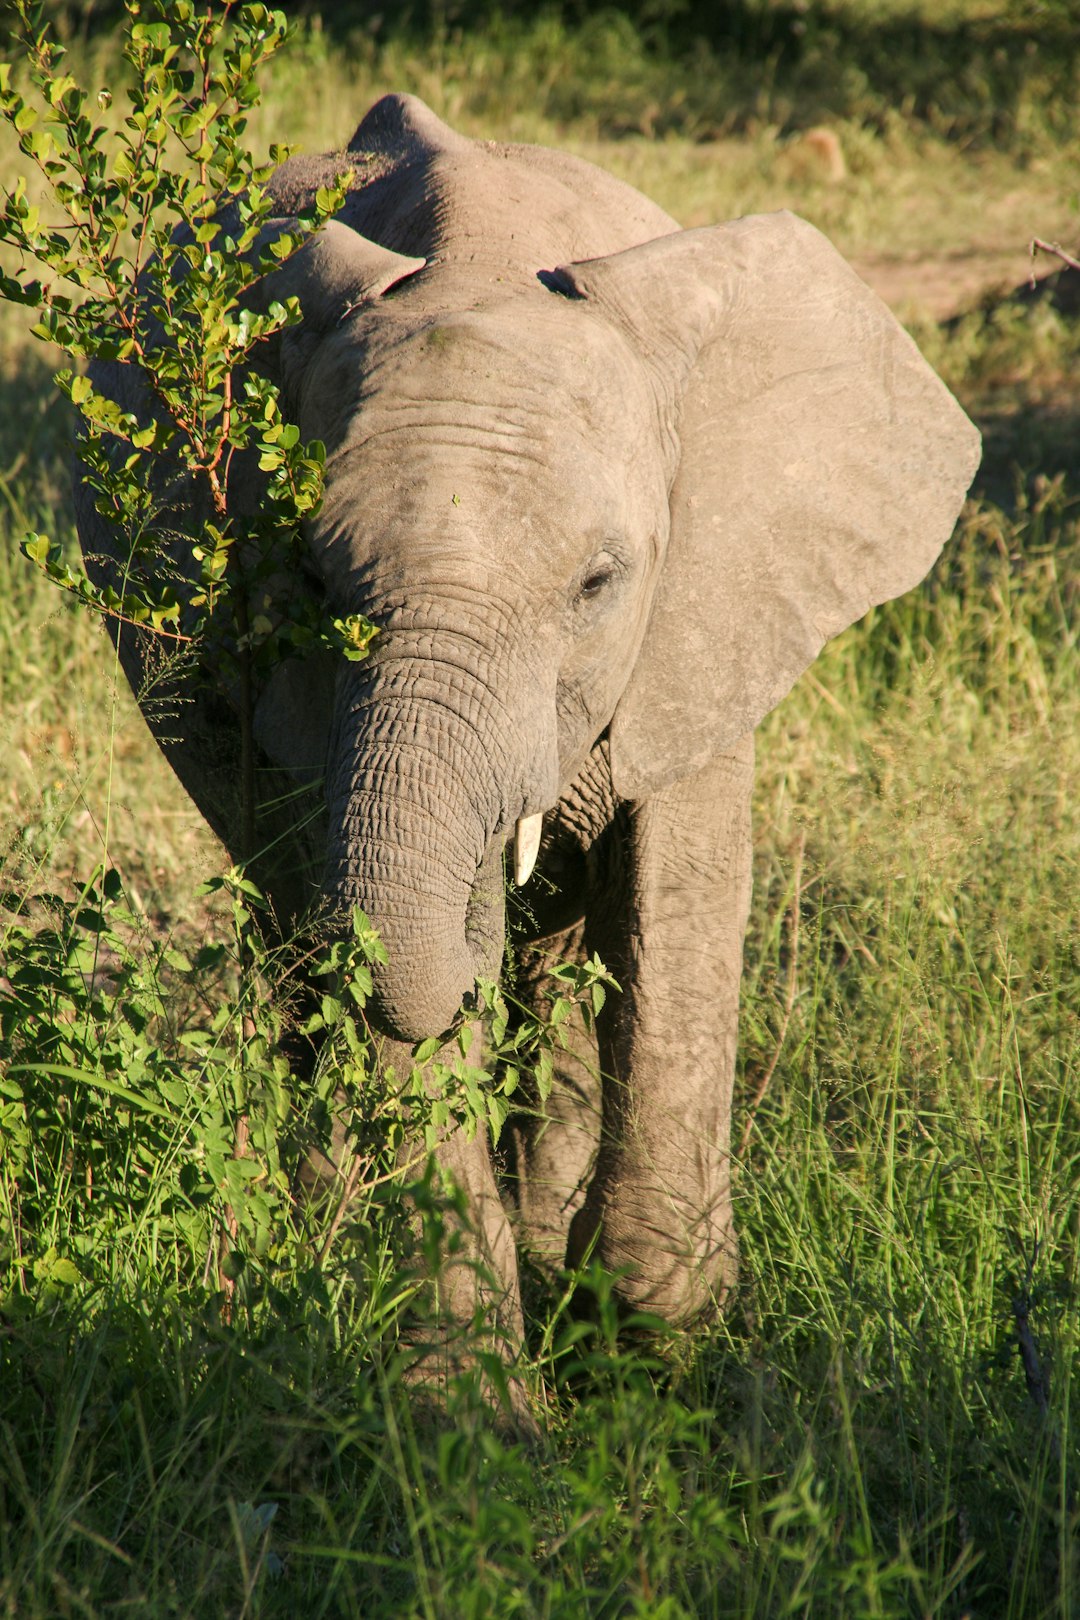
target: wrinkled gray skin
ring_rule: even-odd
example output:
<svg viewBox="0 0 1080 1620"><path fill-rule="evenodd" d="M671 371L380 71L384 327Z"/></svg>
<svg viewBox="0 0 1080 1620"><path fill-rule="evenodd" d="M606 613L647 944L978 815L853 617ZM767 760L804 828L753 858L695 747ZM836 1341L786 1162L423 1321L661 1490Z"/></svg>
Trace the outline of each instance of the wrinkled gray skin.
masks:
<svg viewBox="0 0 1080 1620"><path fill-rule="evenodd" d="M328 444L325 505L309 529L311 577L288 582L382 627L367 662L288 661L257 695L262 841L280 840L255 866L286 925L318 895L367 911L390 953L372 1007L392 1062L406 1044L447 1030L477 976L498 974L504 944L502 853L520 818L544 814L540 862L525 891L536 940L520 943L520 984L530 993L553 960L597 950L623 987L599 1020L599 1052L580 1028L543 1122L519 1121L508 1215L483 1142L448 1136L441 1157L470 1192L478 1251L497 1277L499 1316L512 1338L520 1332L514 1235L548 1265L580 1259L592 1243L628 1302L685 1323L720 1302L735 1269L727 1156L742 943L749 898L752 730L834 633L922 578L950 533L978 459L978 434L884 307L813 228L784 213L686 232L645 198L584 162L553 151L464 140L413 98L391 96L370 110L344 154L290 161L273 180L283 220L348 165L356 172L339 219L263 285L262 300L298 293L306 319L265 358L303 435ZM201 692L157 729L181 778L225 842L237 852L235 693ZM274 796L325 771L325 813L290 833ZM96 555L120 549L82 496L83 546ZM122 651L137 690L147 677L146 649L125 640ZM97 375L129 403L139 384L121 367ZM476 1284L463 1279L446 1303L451 1316L468 1316Z"/></svg>

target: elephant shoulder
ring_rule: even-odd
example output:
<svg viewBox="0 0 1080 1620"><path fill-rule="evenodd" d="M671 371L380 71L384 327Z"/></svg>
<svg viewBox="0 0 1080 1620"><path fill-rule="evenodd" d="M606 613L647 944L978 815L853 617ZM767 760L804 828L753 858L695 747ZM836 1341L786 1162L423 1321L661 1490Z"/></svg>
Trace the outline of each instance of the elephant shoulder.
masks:
<svg viewBox="0 0 1080 1620"><path fill-rule="evenodd" d="M269 181L268 190L276 205L276 213L284 218L296 215L312 207L318 188L334 185L344 174L351 172L350 190L363 188L386 173L391 166L387 159L380 159L374 154L364 154L341 150L320 154L296 154L278 167Z"/></svg>
<svg viewBox="0 0 1080 1620"><path fill-rule="evenodd" d="M311 208L319 188L332 186L348 175L348 192L338 218L351 229L402 252L426 252L431 223L425 216L423 203L429 192L431 171L446 154L466 153L477 144L453 132L417 97L396 94L382 97L363 118L345 148L320 154L297 154L281 164L267 186L280 216L288 218Z"/></svg>
<svg viewBox="0 0 1080 1620"><path fill-rule="evenodd" d="M363 191L367 186L410 164L425 163L438 155L473 144L450 129L417 97L394 93L378 100L362 119L346 148L321 154L296 154L280 166L270 180L270 191L281 206L282 215L295 214L311 203L317 190L332 183L351 170L350 192Z"/></svg>

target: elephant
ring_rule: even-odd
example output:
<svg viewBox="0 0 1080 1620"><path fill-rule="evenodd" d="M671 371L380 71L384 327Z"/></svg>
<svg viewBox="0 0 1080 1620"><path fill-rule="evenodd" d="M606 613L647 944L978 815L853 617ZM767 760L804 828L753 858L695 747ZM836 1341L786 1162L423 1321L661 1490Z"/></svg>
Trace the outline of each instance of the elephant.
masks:
<svg viewBox="0 0 1080 1620"><path fill-rule="evenodd" d="M319 908L340 929L359 905L386 945L368 1008L388 1063L410 1062L415 1043L448 1035L477 979L499 976L506 944L507 851L524 918L511 933L519 996L538 998L551 964L598 953L618 983L593 1027L575 1023L547 1107L521 1110L501 1175L482 1136L447 1129L435 1157L466 1195L472 1246L511 1344L522 1339L517 1244L551 1270L595 1256L613 1275L620 1302L685 1326L721 1308L736 1273L729 1140L743 942L750 898L753 731L833 635L923 578L950 534L979 459L979 434L888 310L814 227L785 211L686 230L640 193L574 155L459 136L414 96L388 95L371 107L343 152L289 158L269 182L282 228L345 169L352 171L341 210L255 290L263 305L296 293L304 318L267 347L265 363L303 437L326 443L325 490L289 588L379 628L362 662L322 653L282 660L252 695L260 797L253 868L285 930ZM176 774L235 858L240 853L236 803L237 697L226 682L195 681L170 720L146 709ZM80 488L77 515L88 566L117 571L126 549ZM147 685L151 637L122 625L120 655L137 692ZM97 387L130 404L140 389L130 364L98 364ZM462 1284L446 1311L468 1318L479 1285Z"/></svg>

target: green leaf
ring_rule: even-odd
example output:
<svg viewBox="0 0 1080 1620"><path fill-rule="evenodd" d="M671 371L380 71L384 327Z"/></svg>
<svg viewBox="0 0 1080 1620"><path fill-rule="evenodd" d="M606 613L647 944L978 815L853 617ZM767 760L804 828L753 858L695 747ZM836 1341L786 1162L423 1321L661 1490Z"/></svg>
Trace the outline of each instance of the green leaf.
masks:
<svg viewBox="0 0 1080 1620"><path fill-rule="evenodd" d="M511 1106L505 1096L495 1093L489 1092L486 1097L488 1118L493 1146L497 1147L503 1126L511 1110Z"/></svg>
<svg viewBox="0 0 1080 1620"><path fill-rule="evenodd" d="M42 284L36 280L22 282L0 271L0 301L22 304L35 308L41 307L43 292Z"/></svg>
<svg viewBox="0 0 1080 1620"><path fill-rule="evenodd" d="M68 1287L73 1286L82 1280L82 1275L77 1267L70 1259L58 1257L55 1248L51 1248L33 1264L33 1272L35 1279L53 1286Z"/></svg>
<svg viewBox="0 0 1080 1620"><path fill-rule="evenodd" d="M240 1250L233 1249L226 1254L221 1263L221 1271L223 1275L233 1282L238 1281L246 1268L246 1259Z"/></svg>
<svg viewBox="0 0 1080 1620"><path fill-rule="evenodd" d="M131 27L130 36L132 46L149 46L154 53L160 55L170 45L171 37L167 23L136 23ZM160 73L156 82L160 83Z"/></svg>
<svg viewBox="0 0 1080 1620"><path fill-rule="evenodd" d="M346 618L335 618L331 620L331 627L336 635L338 648L349 661L358 661L366 657L372 640L378 633L378 628L361 615L351 615Z"/></svg>
<svg viewBox="0 0 1080 1620"><path fill-rule="evenodd" d="M20 549L27 558L40 566L47 564L52 550L52 543L47 536L35 533L25 538L21 543Z"/></svg>
<svg viewBox="0 0 1080 1620"><path fill-rule="evenodd" d="M126 1102L141 1112L171 1120L172 1115L169 1110L161 1107L100 1073L57 1064L23 1064L11 1064L9 1073L36 1073L69 1080L105 1093Z"/></svg>

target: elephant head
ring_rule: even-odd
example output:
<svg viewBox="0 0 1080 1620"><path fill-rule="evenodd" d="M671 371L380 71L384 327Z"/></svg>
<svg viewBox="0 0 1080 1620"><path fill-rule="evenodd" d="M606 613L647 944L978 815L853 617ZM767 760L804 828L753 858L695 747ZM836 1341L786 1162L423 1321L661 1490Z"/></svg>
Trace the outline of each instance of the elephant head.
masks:
<svg viewBox="0 0 1080 1620"><path fill-rule="evenodd" d="M502 848L515 829L552 809L606 733L614 795L634 802L699 769L749 730L783 695L832 634L922 578L948 534L978 457L975 431L892 317L814 228L786 213L677 233L570 266L538 265L530 281L479 288L434 264L399 255L335 221L269 281L267 297L298 293L307 320L282 342L278 371L302 433L327 442L326 495L309 542L334 605L370 616L381 628L368 662L338 671L326 744L329 827L326 888L343 902L361 904L382 932L391 960L378 982L377 1011L389 1033L412 1041L446 1029L476 977L496 970L502 947ZM264 720L262 733L283 765L302 740ZM278 715L278 694L270 688L263 715Z"/></svg>

